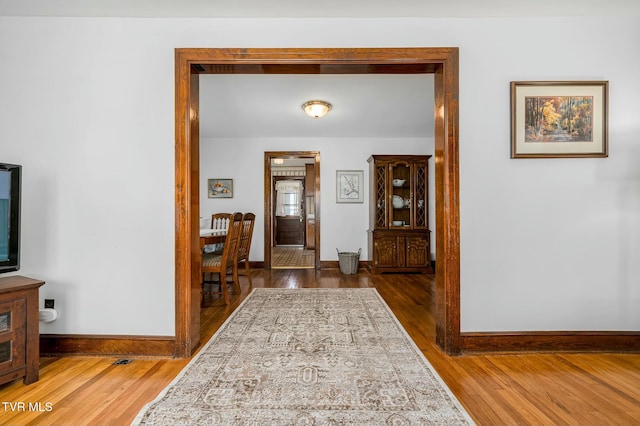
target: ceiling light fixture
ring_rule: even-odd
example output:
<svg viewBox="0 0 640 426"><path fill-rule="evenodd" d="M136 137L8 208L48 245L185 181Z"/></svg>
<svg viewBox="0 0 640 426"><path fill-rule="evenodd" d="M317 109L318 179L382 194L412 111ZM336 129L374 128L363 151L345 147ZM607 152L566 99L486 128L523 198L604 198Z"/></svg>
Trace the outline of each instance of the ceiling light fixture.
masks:
<svg viewBox="0 0 640 426"><path fill-rule="evenodd" d="M320 118L324 116L332 109L332 105L326 101L318 100L310 100L312 101L305 102L302 106L302 108L309 117L316 118Z"/></svg>

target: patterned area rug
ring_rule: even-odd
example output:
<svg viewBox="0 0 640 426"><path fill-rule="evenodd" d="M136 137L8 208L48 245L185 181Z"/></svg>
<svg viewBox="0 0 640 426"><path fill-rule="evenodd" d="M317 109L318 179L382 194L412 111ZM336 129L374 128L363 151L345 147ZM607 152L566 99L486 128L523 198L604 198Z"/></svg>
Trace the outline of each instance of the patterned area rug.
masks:
<svg viewBox="0 0 640 426"><path fill-rule="evenodd" d="M472 425L472 420L418 349L375 289L269 289L259 288L254 290L173 382L153 401L143 408L134 421L135 425L421 425Z"/></svg>

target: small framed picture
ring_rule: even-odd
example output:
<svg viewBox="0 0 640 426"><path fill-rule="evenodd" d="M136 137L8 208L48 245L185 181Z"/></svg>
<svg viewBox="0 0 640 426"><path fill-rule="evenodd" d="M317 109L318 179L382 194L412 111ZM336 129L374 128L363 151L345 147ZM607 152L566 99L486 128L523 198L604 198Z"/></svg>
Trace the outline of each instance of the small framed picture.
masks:
<svg viewBox="0 0 640 426"><path fill-rule="evenodd" d="M592 157L608 157L608 81L513 81L511 85L511 158Z"/></svg>
<svg viewBox="0 0 640 426"><path fill-rule="evenodd" d="M363 184L364 174L362 170L358 171L354 170L338 170L336 173L336 203L364 203L363 193L364 189Z"/></svg>
<svg viewBox="0 0 640 426"><path fill-rule="evenodd" d="M233 179L208 179L208 198L233 198Z"/></svg>

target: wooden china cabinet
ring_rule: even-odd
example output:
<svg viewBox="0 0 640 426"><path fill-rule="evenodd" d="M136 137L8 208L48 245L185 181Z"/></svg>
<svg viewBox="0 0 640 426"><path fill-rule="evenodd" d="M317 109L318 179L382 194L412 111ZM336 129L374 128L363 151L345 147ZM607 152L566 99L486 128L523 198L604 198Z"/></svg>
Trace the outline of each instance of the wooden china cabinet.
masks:
<svg viewBox="0 0 640 426"><path fill-rule="evenodd" d="M413 272L434 273L431 264L428 201L428 161L431 155L372 155L368 160L369 164L370 194L369 236L368 240L372 273L395 272Z"/></svg>

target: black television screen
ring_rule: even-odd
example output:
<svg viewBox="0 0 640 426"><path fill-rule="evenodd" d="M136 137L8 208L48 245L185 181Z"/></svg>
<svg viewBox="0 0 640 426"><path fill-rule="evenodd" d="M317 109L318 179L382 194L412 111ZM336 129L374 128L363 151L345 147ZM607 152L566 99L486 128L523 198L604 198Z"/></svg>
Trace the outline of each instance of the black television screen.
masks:
<svg viewBox="0 0 640 426"><path fill-rule="evenodd" d="M20 219L21 175L21 166L12 164L0 163L0 273L20 270Z"/></svg>

